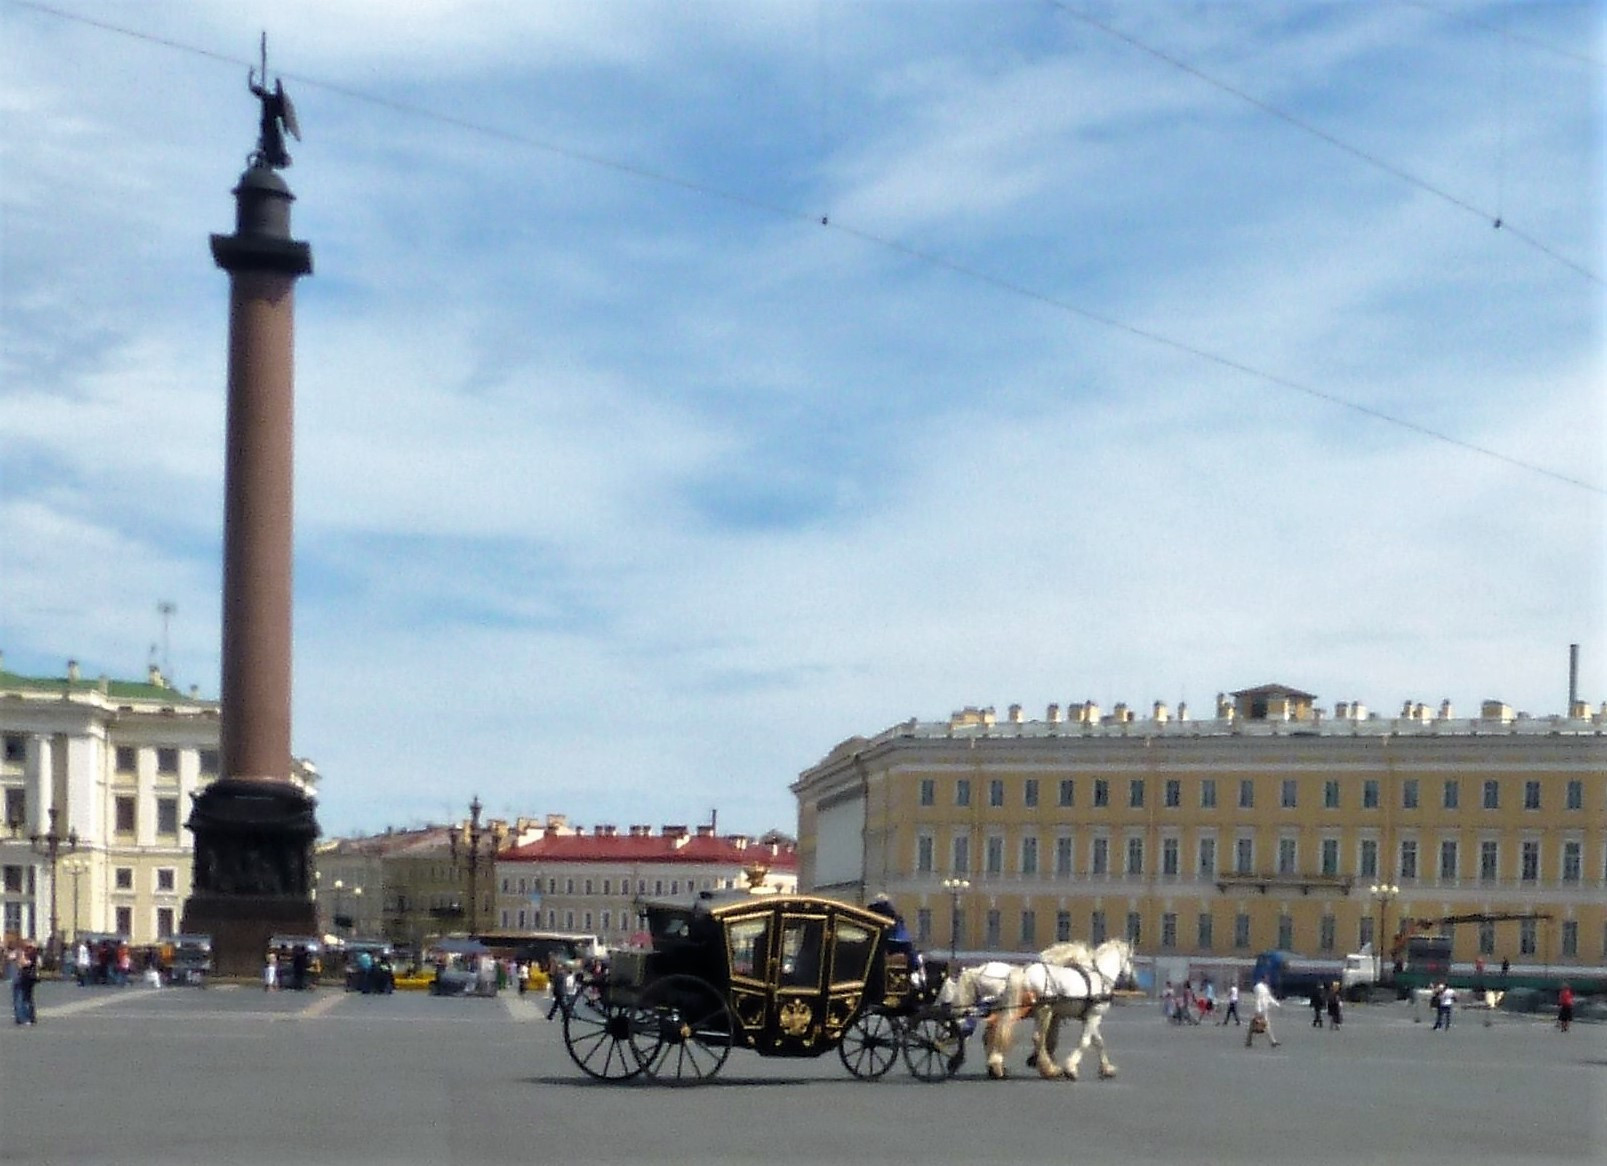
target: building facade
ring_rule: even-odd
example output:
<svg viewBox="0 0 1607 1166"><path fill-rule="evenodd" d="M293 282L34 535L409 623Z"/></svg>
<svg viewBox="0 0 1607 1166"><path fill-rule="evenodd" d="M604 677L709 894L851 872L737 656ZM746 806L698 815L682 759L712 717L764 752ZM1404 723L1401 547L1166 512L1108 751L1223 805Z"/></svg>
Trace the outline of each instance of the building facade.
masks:
<svg viewBox="0 0 1607 1166"><path fill-rule="evenodd" d="M176 931L191 884L193 843L186 824L191 798L219 775L219 705L175 690L154 666L142 682L83 677L72 661L62 677L29 677L0 670L0 926L8 942L26 937L48 947L53 934L63 944L80 932L116 933L136 944L151 944ZM317 776L310 764L298 762L297 781L309 791Z"/></svg>
<svg viewBox="0 0 1607 1166"><path fill-rule="evenodd" d="M798 779L800 885L857 899L888 891L923 944L976 953L1025 953L1068 938L1130 937L1147 955L1239 960L1276 947L1314 956L1389 949L1405 925L1451 931L1454 959L1593 965L1607 962L1607 713L1575 703L1570 716L1529 717L1488 701L1477 718L1456 719L1449 707L1410 706L1385 719L1350 701L1325 714L1308 693L1271 684L1218 698L1214 717L1200 721L1157 704L1145 718L1119 705L1107 716L1092 704L1050 708L1042 721L970 708L940 723L905 722L873 737L848 739ZM1550 918L1439 924L1450 916L1544 913Z"/></svg>
<svg viewBox="0 0 1607 1166"><path fill-rule="evenodd" d="M610 947L640 942L643 925L637 903L641 898L667 898L736 889L753 889L768 893L793 891L797 886L797 851L791 840L769 834L758 840L739 835L716 835L714 826L665 826L656 834L649 825L630 826L625 833L603 824L589 833L582 829L552 834L499 853L496 866L498 924L502 931L554 931L591 934Z"/></svg>

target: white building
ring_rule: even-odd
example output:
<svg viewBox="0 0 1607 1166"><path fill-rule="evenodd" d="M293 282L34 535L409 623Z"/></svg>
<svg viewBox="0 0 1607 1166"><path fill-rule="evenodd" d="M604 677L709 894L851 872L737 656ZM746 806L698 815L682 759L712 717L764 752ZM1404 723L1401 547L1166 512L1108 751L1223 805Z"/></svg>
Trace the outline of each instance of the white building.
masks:
<svg viewBox="0 0 1607 1166"><path fill-rule="evenodd" d="M7 941L27 937L47 946L55 917L57 935L68 942L79 932L116 932L139 946L176 932L191 885L193 839L186 826L191 798L219 775L219 703L174 690L154 666L143 682L83 678L72 660L61 677L28 677L5 671L0 658L0 926ZM297 762L297 780L310 791L317 774L308 763Z"/></svg>

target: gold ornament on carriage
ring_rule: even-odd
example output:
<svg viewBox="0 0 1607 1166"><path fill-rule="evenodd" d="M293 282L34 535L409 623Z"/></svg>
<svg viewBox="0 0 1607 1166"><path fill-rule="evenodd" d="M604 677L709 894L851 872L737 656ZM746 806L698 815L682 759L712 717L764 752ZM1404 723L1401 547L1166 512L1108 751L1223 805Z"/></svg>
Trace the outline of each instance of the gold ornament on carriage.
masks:
<svg viewBox="0 0 1607 1166"><path fill-rule="evenodd" d="M813 1017L813 1009L806 1003L800 1000L794 999L784 1004L779 1011L778 1022L780 1029L789 1036L798 1037L806 1034Z"/></svg>

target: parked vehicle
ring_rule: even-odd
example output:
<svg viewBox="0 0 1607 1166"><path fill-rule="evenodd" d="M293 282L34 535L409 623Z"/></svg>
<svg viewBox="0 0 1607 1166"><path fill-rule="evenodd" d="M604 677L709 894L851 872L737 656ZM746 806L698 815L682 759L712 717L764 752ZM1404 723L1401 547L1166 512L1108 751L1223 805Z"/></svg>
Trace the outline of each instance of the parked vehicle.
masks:
<svg viewBox="0 0 1607 1166"><path fill-rule="evenodd" d="M269 939L268 949L277 955L279 987L285 989L314 989L320 981L323 969L324 943L317 936L275 935Z"/></svg>
<svg viewBox="0 0 1607 1166"><path fill-rule="evenodd" d="M344 985L346 991L357 991L366 994L389 994L394 991L395 983L393 952L391 944L382 940L346 940L342 949L344 964ZM367 957L365 969L363 956Z"/></svg>
<svg viewBox="0 0 1607 1166"><path fill-rule="evenodd" d="M491 949L478 940L466 938L445 938L437 941L427 949L426 959L436 970L430 989L431 994L443 996L496 996L497 987Z"/></svg>
<svg viewBox="0 0 1607 1166"><path fill-rule="evenodd" d="M190 985L203 987L214 970L211 936L203 934L177 934L171 936L163 951L164 979L169 985Z"/></svg>

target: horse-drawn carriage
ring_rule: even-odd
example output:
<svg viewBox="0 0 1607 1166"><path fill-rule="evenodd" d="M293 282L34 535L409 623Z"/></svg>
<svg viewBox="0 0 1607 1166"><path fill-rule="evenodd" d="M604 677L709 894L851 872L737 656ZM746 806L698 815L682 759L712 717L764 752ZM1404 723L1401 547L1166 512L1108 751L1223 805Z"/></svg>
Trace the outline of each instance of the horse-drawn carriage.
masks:
<svg viewBox="0 0 1607 1166"><path fill-rule="evenodd" d="M735 1046L766 1056L810 1058L837 1050L848 1071L862 1079L880 1078L901 1058L911 1073L923 1081L943 1081L957 1069L964 1045L952 1012L935 999L947 969L929 963L922 975L912 950L894 938L895 921L868 909L816 896L737 896L644 904L653 949L615 952L605 967L584 976L564 1015L564 1041L572 1059L585 1072L601 1080L624 1081L640 1076L670 1084L692 1084L716 1077Z"/></svg>

